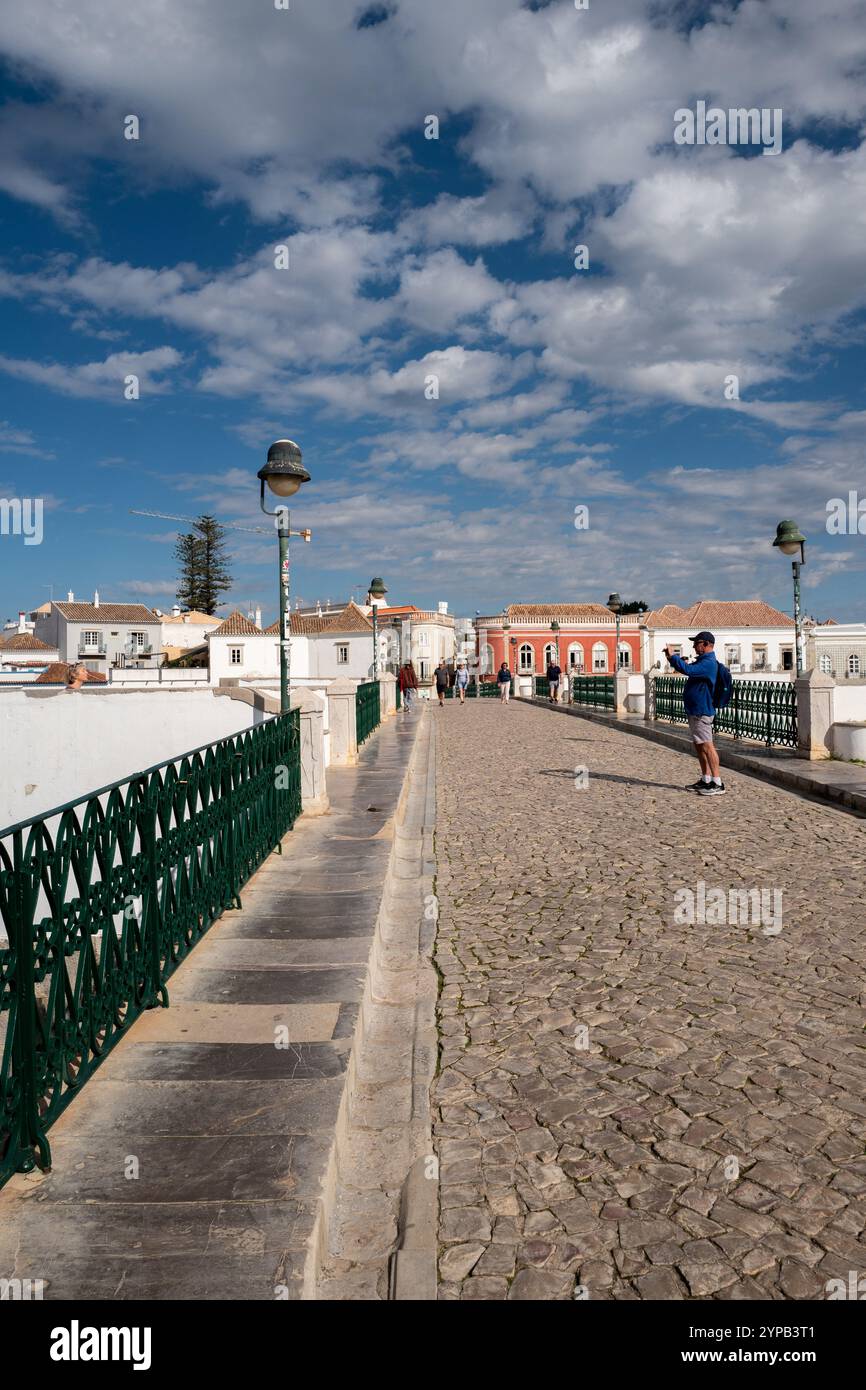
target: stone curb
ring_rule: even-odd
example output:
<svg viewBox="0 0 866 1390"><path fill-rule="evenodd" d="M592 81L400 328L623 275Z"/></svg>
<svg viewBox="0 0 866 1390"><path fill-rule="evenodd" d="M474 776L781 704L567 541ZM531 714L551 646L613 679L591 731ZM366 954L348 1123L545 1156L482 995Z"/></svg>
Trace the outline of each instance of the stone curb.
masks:
<svg viewBox="0 0 866 1390"><path fill-rule="evenodd" d="M832 802L841 810L866 816L866 793L853 791L845 787L814 780L792 769L769 765L763 760L731 749L723 742L717 742L716 747L721 765L783 786L790 790ZM556 713L580 717L691 754L690 744L683 736L637 719L628 719L573 705L550 705L533 697L515 696L515 700Z"/></svg>
<svg viewBox="0 0 866 1390"><path fill-rule="evenodd" d="M425 897L432 892L431 778L435 775L430 721L421 717L393 822L393 840L337 1122L306 1265L303 1297L307 1300L436 1299L436 1184L424 1178L425 1161L432 1151L429 1091L436 1063L437 1039L435 1024L436 978L431 959L436 923L424 920ZM432 1189L434 1207L430 1216L427 1188Z"/></svg>

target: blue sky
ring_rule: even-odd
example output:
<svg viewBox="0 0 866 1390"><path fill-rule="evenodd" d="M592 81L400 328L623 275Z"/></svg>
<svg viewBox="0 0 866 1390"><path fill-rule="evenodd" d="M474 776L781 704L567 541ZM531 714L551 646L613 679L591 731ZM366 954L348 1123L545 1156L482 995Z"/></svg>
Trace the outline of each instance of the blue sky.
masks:
<svg viewBox="0 0 866 1390"><path fill-rule="evenodd" d="M866 178L863 0L763 0L731 5L550 0L407 0L369 7L354 0L292 0L288 12L265 0L162 1L44 0L0 19L3 91L0 113L0 497L45 498L43 544L0 535L0 618L65 593L170 606L175 592L174 525L128 515L134 507L259 524L256 473L274 437L299 441L313 481L297 497L294 524L313 528L313 544L293 547L293 590L305 600L337 599L381 573L394 601L490 612L511 601L603 601L612 589L650 603L757 597L790 607L790 568L771 546L777 520L793 515L809 537L804 606L818 618L863 619L866 535L827 535L827 500L866 489L863 461ZM697 102L783 110L783 153L731 146L675 146L674 112ZM233 532L234 603L276 613L276 545L273 537ZM140 399L123 400L126 374L140 377ZM589 530L574 530L575 506L589 506ZM589 269L574 269L575 244L589 247ZM123 138L127 115L139 117L139 139ZM739 401L723 396L728 375L739 377ZM438 116L439 139L425 139L427 116ZM289 269L275 268L278 245L289 247ZM439 399L424 398L429 376L439 377Z"/></svg>

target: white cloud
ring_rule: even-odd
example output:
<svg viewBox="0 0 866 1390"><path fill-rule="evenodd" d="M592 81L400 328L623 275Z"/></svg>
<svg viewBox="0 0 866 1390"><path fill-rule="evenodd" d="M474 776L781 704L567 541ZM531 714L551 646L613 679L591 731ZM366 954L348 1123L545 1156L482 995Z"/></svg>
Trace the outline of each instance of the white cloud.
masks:
<svg viewBox="0 0 866 1390"><path fill-rule="evenodd" d="M126 352L112 354L103 361L77 364L46 363L0 356L0 370L14 377L41 385L73 397L91 397L124 402L124 379L131 374L138 376L141 396L161 394L170 388L163 375L181 362L183 357L172 347L161 347L140 353Z"/></svg>

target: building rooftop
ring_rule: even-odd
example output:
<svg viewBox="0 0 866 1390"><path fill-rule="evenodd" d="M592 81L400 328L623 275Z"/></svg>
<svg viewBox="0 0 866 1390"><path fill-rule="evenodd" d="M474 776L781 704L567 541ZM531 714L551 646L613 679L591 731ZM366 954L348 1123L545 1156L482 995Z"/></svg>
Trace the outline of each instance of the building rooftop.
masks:
<svg viewBox="0 0 866 1390"><path fill-rule="evenodd" d="M49 665L36 679L35 684L66 684L68 671L77 663L56 662ZM104 684L108 682L105 674L88 670L85 683L97 683Z"/></svg>
<svg viewBox="0 0 866 1390"><path fill-rule="evenodd" d="M159 620L164 624L186 625L190 624L219 626L223 620L216 616L192 610L178 615L163 614Z"/></svg>
<svg viewBox="0 0 866 1390"><path fill-rule="evenodd" d="M335 634L358 632L372 632L372 621L354 601L350 601L342 610L328 614L316 615L293 612L290 616L290 631L297 635L311 635L329 632ZM279 635L279 620L265 630L268 634Z"/></svg>
<svg viewBox="0 0 866 1390"><path fill-rule="evenodd" d="M597 603L554 603L548 604L512 604L504 611L507 620L512 623L535 623L556 620L572 623L590 619L602 618L608 621L613 621L613 615L604 605Z"/></svg>
<svg viewBox="0 0 866 1390"><path fill-rule="evenodd" d="M207 634L209 637L228 636L263 635L263 630L237 609L224 620L211 632Z"/></svg>
<svg viewBox="0 0 866 1390"><path fill-rule="evenodd" d="M644 620L648 628L688 628L694 631L701 629L755 627L759 628L794 627L793 618L761 600L735 601L714 601L700 600L687 609L671 604L645 614Z"/></svg>
<svg viewBox="0 0 866 1390"><path fill-rule="evenodd" d="M52 646L37 638L31 633L16 632L7 638L0 637L0 647L3 651L34 652L44 652L57 651L57 646Z"/></svg>
<svg viewBox="0 0 866 1390"><path fill-rule="evenodd" d="M86 602L55 602L53 606L70 622L105 623L137 623L158 625L160 621L152 610L141 604L125 604L103 603L97 605Z"/></svg>

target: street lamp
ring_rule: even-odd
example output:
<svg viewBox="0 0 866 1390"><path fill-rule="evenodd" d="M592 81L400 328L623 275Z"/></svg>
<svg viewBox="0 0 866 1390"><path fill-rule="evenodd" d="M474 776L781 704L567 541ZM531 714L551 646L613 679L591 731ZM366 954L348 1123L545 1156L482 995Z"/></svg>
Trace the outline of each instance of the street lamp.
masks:
<svg viewBox="0 0 866 1390"><path fill-rule="evenodd" d="M290 513L285 501L297 492L301 484L310 480L310 475L303 466L301 450L292 440L278 440L269 447L266 464L256 474L260 480L260 507L265 514L276 518L279 546L280 707L282 715L290 710L290 594L289 539L292 534L298 536L308 543L312 532L305 530L292 532L290 528ZM271 512L265 505L265 484L282 503Z"/></svg>
<svg viewBox="0 0 866 1390"><path fill-rule="evenodd" d="M620 595L614 591L609 597L607 603L608 609L615 615L616 625L616 651L614 668L617 673L620 666L620 615L623 604Z"/></svg>
<svg viewBox="0 0 866 1390"><path fill-rule="evenodd" d="M778 523L773 546L779 548L783 554L794 557L792 563L794 598L794 610L796 653L796 674L798 678L803 675L803 650L800 596L800 566L805 563L805 538L794 520L787 519Z"/></svg>
<svg viewBox="0 0 866 1390"><path fill-rule="evenodd" d="M559 635L560 629L560 625L557 620L551 620L550 629L552 633L554 633L556 653L556 661L557 667L560 663Z"/></svg>
<svg viewBox="0 0 866 1390"><path fill-rule="evenodd" d="M387 592L381 577L375 577L370 581L369 593L372 609L373 639L373 679L378 679L378 641L377 612L378 604Z"/></svg>
<svg viewBox="0 0 866 1390"><path fill-rule="evenodd" d="M503 660L508 664L509 654L509 640L508 636L511 626L510 622L505 618L501 624L503 636Z"/></svg>

